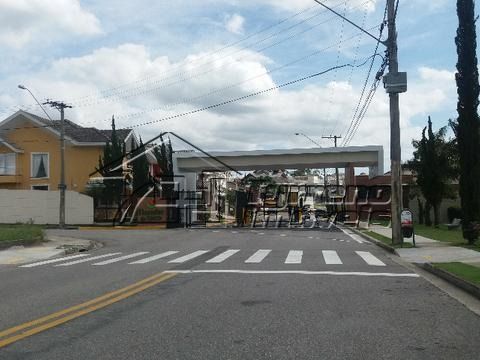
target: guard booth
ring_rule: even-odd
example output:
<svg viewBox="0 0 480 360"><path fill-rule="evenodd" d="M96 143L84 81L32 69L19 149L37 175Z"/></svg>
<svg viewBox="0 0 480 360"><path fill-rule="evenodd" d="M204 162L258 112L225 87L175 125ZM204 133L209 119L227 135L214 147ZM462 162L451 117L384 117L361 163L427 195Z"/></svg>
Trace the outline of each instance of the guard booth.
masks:
<svg viewBox="0 0 480 360"><path fill-rule="evenodd" d="M184 226L235 226L240 225L254 227L269 227L277 224L288 227L294 224L303 224L314 219L320 210L315 208L315 199L326 198L328 190L315 188L312 184L281 186L277 194L270 194L268 188L262 196L262 189L240 189L235 185L228 182L228 172L233 169L239 172L244 171L262 170L322 168L369 168L369 176L374 177L383 173L383 146L361 146L359 147L290 149L222 152L214 152L207 155L200 152L179 152L173 154L174 173L183 179L179 187L180 193L196 194L194 197L190 196L187 204L180 202L184 208L181 212ZM338 198L329 209L339 210ZM314 209L306 215L304 208ZM325 209L326 214L332 211Z"/></svg>

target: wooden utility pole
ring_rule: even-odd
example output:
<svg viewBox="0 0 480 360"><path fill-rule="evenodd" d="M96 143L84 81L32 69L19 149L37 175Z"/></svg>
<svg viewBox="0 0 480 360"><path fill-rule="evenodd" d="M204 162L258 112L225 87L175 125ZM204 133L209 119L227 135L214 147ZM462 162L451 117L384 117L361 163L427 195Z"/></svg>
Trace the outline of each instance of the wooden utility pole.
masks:
<svg viewBox="0 0 480 360"><path fill-rule="evenodd" d="M403 243L403 238L401 226L401 213L403 209L402 192L401 153L400 130L399 92L406 91L406 73L405 76L405 90L400 86L403 82L398 71L398 54L397 41L395 0L387 0L388 34L387 46L388 48L389 72L384 79L385 85L390 97L390 128L391 132L390 147L391 171L391 210L392 240L393 244L399 244Z"/></svg>
<svg viewBox="0 0 480 360"><path fill-rule="evenodd" d="M65 194L66 190L65 177L65 128L64 109L72 107L62 102L51 101L47 101L44 105L49 105L55 108L60 111L61 116L60 131L61 135L60 140L60 182L58 186L60 193L59 225L60 228L65 228Z"/></svg>
<svg viewBox="0 0 480 360"><path fill-rule="evenodd" d="M387 0L388 34L389 32L387 41L382 41L380 37L376 37L364 29L326 5L319 0L313 0L317 3L343 19L369 36L387 47L387 54L389 65L389 73L383 77L385 89L390 96L390 118L391 132L390 147L391 169L391 202L392 242L395 244L401 244L403 240L401 225L401 213L403 209L402 190L401 157L400 127L399 94L407 91L407 73L398 71L398 53L396 23L398 0Z"/></svg>

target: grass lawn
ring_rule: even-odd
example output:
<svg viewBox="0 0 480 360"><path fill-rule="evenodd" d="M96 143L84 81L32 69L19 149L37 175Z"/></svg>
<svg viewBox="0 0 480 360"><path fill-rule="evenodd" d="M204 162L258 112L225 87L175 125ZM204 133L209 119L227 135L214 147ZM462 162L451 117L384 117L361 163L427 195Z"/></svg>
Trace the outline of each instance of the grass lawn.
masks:
<svg viewBox="0 0 480 360"><path fill-rule="evenodd" d="M0 242L9 241L21 241L26 244L32 243L43 240L43 226L37 225L28 225L20 224L18 225L0 225Z"/></svg>
<svg viewBox="0 0 480 360"><path fill-rule="evenodd" d="M450 243L455 246L460 246L477 251L480 251L480 242L477 241L477 243L473 245L468 245L465 239L463 239L462 232L461 228L456 229L452 230L448 230L446 226L440 224L439 228L432 227L428 227L424 225L415 224L415 233L421 236L423 236L431 239Z"/></svg>
<svg viewBox="0 0 480 360"><path fill-rule="evenodd" d="M364 233L369 236L386 244L395 248L401 248L401 246L399 245L392 245L392 240L389 238L380 234L370 231L365 231ZM408 242L404 242L403 247L404 248L412 248L413 246L413 244Z"/></svg>
<svg viewBox="0 0 480 360"><path fill-rule="evenodd" d="M435 267L444 270L453 274L461 278L477 285L480 285L480 268L470 265L462 263L456 262L452 262L450 263L437 263L431 264Z"/></svg>

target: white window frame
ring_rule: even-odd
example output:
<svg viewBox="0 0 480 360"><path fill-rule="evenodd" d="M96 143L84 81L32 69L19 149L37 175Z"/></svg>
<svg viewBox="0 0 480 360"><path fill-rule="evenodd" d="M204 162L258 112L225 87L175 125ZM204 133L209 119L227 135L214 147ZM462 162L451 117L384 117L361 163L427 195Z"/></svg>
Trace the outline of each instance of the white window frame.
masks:
<svg viewBox="0 0 480 360"><path fill-rule="evenodd" d="M50 157L48 152L31 152L30 157L30 178L33 179L49 179L50 175ZM47 159L48 163L46 167L46 170L47 176L41 178L33 177L33 155L47 155Z"/></svg>
<svg viewBox="0 0 480 360"><path fill-rule="evenodd" d="M13 155L14 157L14 169L13 174L8 174L10 173L1 174L0 172L0 176L9 176L16 175L17 167L17 158L16 153L0 153L0 156L5 155ZM7 169L5 166L5 170Z"/></svg>
<svg viewBox="0 0 480 360"><path fill-rule="evenodd" d="M35 185L31 185L31 190L42 191L50 191L50 185L48 184L33 184ZM38 186L46 186L47 188L47 190L43 190L35 189L33 188Z"/></svg>

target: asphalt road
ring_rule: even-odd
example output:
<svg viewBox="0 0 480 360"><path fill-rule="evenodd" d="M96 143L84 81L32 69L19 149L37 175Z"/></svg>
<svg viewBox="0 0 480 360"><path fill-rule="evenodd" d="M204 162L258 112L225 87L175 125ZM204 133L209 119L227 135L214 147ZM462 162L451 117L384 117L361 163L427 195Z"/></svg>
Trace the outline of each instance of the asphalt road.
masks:
<svg viewBox="0 0 480 360"><path fill-rule="evenodd" d="M152 275L167 272L176 275L121 300L0 348L0 359L320 359L474 359L480 354L479 330L480 318L451 297L396 262L394 257L373 245L338 231L248 230L182 230L151 231L68 231L67 236L95 239L105 243L103 248L83 256L47 263L31 264L27 267L1 266L0 344L13 335L2 335L2 331L93 299L135 283Z"/></svg>

